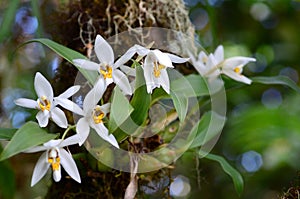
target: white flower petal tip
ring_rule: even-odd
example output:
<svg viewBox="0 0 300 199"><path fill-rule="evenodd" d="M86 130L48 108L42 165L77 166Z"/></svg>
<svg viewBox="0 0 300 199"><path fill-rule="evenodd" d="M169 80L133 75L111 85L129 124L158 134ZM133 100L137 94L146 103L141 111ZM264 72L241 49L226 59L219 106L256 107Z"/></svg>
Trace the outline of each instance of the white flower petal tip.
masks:
<svg viewBox="0 0 300 199"><path fill-rule="evenodd" d="M16 105L28 108L36 109L38 106L38 105L37 101L29 99L24 98L20 98L15 100L14 101L14 102Z"/></svg>
<svg viewBox="0 0 300 199"><path fill-rule="evenodd" d="M43 98L41 97L46 96L50 102L51 101L53 100L53 91L52 87L50 83L41 73L37 72L35 76L34 83L34 87L37 94L39 98Z"/></svg>
<svg viewBox="0 0 300 199"><path fill-rule="evenodd" d="M97 57L101 63L110 64L112 64L114 61L114 53L111 46L109 44L101 35L97 35L96 37L94 49L95 49L95 54L96 52Z"/></svg>

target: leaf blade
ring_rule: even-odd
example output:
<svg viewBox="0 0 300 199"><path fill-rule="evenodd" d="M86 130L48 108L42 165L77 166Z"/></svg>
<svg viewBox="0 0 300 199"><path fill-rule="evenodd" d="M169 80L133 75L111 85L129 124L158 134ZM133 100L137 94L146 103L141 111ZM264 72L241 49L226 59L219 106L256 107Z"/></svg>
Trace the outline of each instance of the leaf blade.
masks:
<svg viewBox="0 0 300 199"><path fill-rule="evenodd" d="M37 123L30 121L23 125L21 128L17 130L11 140L6 146L2 152L0 156L0 161L1 161L19 153L31 147L37 146L57 137L57 135L55 134L50 134L45 131L45 130L41 129Z"/></svg>
<svg viewBox="0 0 300 199"><path fill-rule="evenodd" d="M287 86L292 89L299 93L300 93L300 88L298 87L296 83L289 78L285 76L280 76L266 77L260 76L262 77L253 77L252 79L253 83L258 83L270 85L283 85Z"/></svg>
<svg viewBox="0 0 300 199"><path fill-rule="evenodd" d="M238 193L239 197L243 191L244 187L244 181L240 173L234 168L222 157L217 155L211 154L206 154L204 158L218 162L220 164L224 171L226 173L232 178L236 192ZM203 151L202 153L200 149L199 153L199 157L203 157Z"/></svg>
<svg viewBox="0 0 300 199"><path fill-rule="evenodd" d="M17 130L18 129L8 128L0 128L0 140L10 140L13 136Z"/></svg>
<svg viewBox="0 0 300 199"><path fill-rule="evenodd" d="M39 38L37 39L33 39L26 42L21 45L23 45L34 42L37 42L42 44L46 46L68 61L69 62L74 65L73 60L76 59L87 59L85 56L80 53L62 45L53 41L49 39L43 38ZM82 74L90 83L94 84L97 78L97 73L83 69L75 65L77 68Z"/></svg>

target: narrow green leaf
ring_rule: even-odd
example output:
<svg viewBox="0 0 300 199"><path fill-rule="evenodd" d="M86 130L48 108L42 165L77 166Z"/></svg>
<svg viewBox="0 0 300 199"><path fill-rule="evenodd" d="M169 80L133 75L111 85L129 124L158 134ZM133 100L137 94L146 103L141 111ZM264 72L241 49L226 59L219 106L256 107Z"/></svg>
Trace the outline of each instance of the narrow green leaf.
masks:
<svg viewBox="0 0 300 199"><path fill-rule="evenodd" d="M133 109L129 102L126 98L122 93L120 89L116 86L114 89L113 97L112 99L110 113L109 127L110 131L111 132L115 131L130 115L132 113Z"/></svg>
<svg viewBox="0 0 300 199"><path fill-rule="evenodd" d="M254 83L258 83L265 84L270 85L268 84L275 85L284 85L289 87L299 93L300 93L300 89L295 82L290 79L289 77L283 76L275 76L271 77L255 77L251 78Z"/></svg>
<svg viewBox="0 0 300 199"><path fill-rule="evenodd" d="M196 135L194 138L192 143L189 148L194 148L199 147L203 145L209 141L221 132L225 122L226 118L214 112L207 112L201 117L200 121L196 124L192 130L192 131L196 131Z"/></svg>
<svg viewBox="0 0 300 199"><path fill-rule="evenodd" d="M239 196L242 194L244 187L244 182L242 177L240 173L234 168L222 157L217 155L211 154L207 154L204 158L218 162L221 166L225 173L227 173L232 179L236 190ZM199 152L199 155L202 159L203 155L201 149Z"/></svg>
<svg viewBox="0 0 300 199"><path fill-rule="evenodd" d="M0 156L0 161L4 160L31 147L37 146L57 137L57 135L55 134L50 134L45 131L45 130L41 129L37 123L30 121L25 124L19 129L16 132L9 143L6 146L2 152Z"/></svg>
<svg viewBox="0 0 300 199"><path fill-rule="evenodd" d="M55 42L49 39L41 38L37 39L33 39L26 42L21 45L24 45L33 42L38 42L45 45L62 57L68 61L73 64L73 61L71 60L78 59L87 59L85 56L80 53L62 45ZM87 70L81 68L76 66L78 69L82 74L90 83L94 84L97 78L97 74L98 73Z"/></svg>
<svg viewBox="0 0 300 199"><path fill-rule="evenodd" d="M18 7L20 3L20 0L12 0L7 2L9 2L9 3L8 7L5 9L5 13L4 13L2 22L0 28L0 43L1 43L10 35L12 28L16 12Z"/></svg>
<svg viewBox="0 0 300 199"><path fill-rule="evenodd" d="M17 130L18 129L8 128L0 128L0 140L11 140L11 139Z"/></svg>

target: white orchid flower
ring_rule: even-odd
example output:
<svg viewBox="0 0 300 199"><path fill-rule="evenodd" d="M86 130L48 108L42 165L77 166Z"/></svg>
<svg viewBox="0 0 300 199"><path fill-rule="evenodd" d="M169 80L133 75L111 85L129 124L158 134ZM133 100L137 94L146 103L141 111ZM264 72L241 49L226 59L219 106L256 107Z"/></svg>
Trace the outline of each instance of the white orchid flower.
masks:
<svg viewBox="0 0 300 199"><path fill-rule="evenodd" d="M41 73L37 72L35 76L34 83L34 87L38 97L36 101L31 99L21 98L14 100L15 104L23 107L36 109L41 110L37 113L36 118L40 127L46 127L48 124L49 117L59 126L63 128L67 128L68 123L66 117L64 113L60 108L56 107L58 104L67 109L73 112L78 114L82 114L82 111L79 106L70 100L68 98L75 94L80 88L80 86L73 86L68 89L63 93L57 97L54 97L53 90L50 83L47 80Z"/></svg>
<svg viewBox="0 0 300 199"><path fill-rule="evenodd" d="M51 140L45 143L41 146L33 147L23 152L28 153L32 153L36 152L45 151L40 157L35 165L31 181L31 186L33 186L43 178L47 172L50 167L51 167L53 174L53 178L55 182L61 181L61 165L69 175L77 182L81 183L80 175L75 162L71 155L68 151L62 148L71 145L78 144L79 139L79 135L75 135L63 140L61 139L55 140Z"/></svg>
<svg viewBox="0 0 300 199"><path fill-rule="evenodd" d="M127 69L130 70L130 67L123 65L132 58L131 57L136 53L132 50L128 51L115 62L114 63L115 56L114 58L114 53L112 48L107 42L104 38L99 35L96 36L94 51L95 50L96 55L100 62L100 64L88 60L82 59L73 59L73 63L79 67L90 70L98 71L101 76L105 79L107 86L113 82L120 88L125 95L132 95L132 90L128 79L126 75L120 70L118 68L125 70Z"/></svg>
<svg viewBox="0 0 300 199"><path fill-rule="evenodd" d="M90 131L90 128L93 128L101 138L112 144L114 146L118 148L119 148L117 141L113 135L109 134L108 130L103 123L103 120L106 115L109 111L110 107L110 103L105 104L101 106L97 105L97 104L102 97L106 87L103 79L99 79L97 83L96 83L94 87L86 96L83 103L83 117L79 119L76 126L76 130L80 137L81 138L79 144L81 145L84 143L88 136Z"/></svg>
<svg viewBox="0 0 300 199"><path fill-rule="evenodd" d="M224 58L224 50L222 45L218 46L214 53L208 56L202 51L200 52L198 56L198 60L194 60L196 59L191 55L190 55L192 63L197 71L203 76L208 78L213 79L220 75L221 73L224 74L233 79L247 84L251 84L251 80L243 75L242 76L243 67L248 63L252 61L256 61L254 58L238 56L225 59Z"/></svg>
<svg viewBox="0 0 300 199"><path fill-rule="evenodd" d="M233 79L237 81L242 82L246 84L251 84L252 80L251 80L243 75L242 74L243 68L247 63L256 61L256 59L248 57L240 57L236 56L238 57L227 58L229 59L224 60L222 68L222 73Z"/></svg>
<svg viewBox="0 0 300 199"><path fill-rule="evenodd" d="M148 49L144 47L137 45L136 45L132 47L133 51L137 52L141 57L146 56L144 64L142 65L144 70L144 75L146 83L148 93L152 93L153 89L161 87L169 94L170 92L170 82L168 74L166 69L169 68L174 68L174 67L171 62L176 63L183 63L189 60L186 58L182 58L172 54L168 53L164 53L157 49L153 50Z"/></svg>

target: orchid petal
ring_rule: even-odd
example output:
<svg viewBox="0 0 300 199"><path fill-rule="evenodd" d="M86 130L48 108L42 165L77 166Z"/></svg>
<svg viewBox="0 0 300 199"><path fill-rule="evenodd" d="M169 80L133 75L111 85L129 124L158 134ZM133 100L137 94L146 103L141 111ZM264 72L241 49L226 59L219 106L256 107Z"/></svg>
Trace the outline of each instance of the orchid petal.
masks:
<svg viewBox="0 0 300 199"><path fill-rule="evenodd" d="M53 90L51 84L49 82L41 73L37 72L35 76L34 85L35 90L39 98L43 96L46 96L51 103L53 100Z"/></svg>
<svg viewBox="0 0 300 199"><path fill-rule="evenodd" d="M50 115L48 111L39 111L36 116L36 118L38 121L40 127L46 127L48 124L48 122Z"/></svg>
<svg viewBox="0 0 300 199"><path fill-rule="evenodd" d="M115 69L113 75L113 79L117 86L118 85L122 91L125 95L132 95L132 92L131 87L129 83L129 81L125 74L119 70L117 69Z"/></svg>
<svg viewBox="0 0 300 199"><path fill-rule="evenodd" d="M58 146L62 141L61 139L57 139L55 140L51 140L43 144L45 148L46 147L48 149L53 148Z"/></svg>
<svg viewBox="0 0 300 199"><path fill-rule="evenodd" d="M222 62L224 59L224 49L222 45L219 45L215 51L214 54L214 56L218 63Z"/></svg>
<svg viewBox="0 0 300 199"><path fill-rule="evenodd" d="M234 71L228 70L223 70L222 72L229 77L237 81L242 82L246 84L251 84L252 80L251 80L243 75L235 73Z"/></svg>
<svg viewBox="0 0 300 199"><path fill-rule="evenodd" d="M58 170L54 170L53 173L53 178L55 182L59 182L61 179L61 167L60 164Z"/></svg>
<svg viewBox="0 0 300 199"><path fill-rule="evenodd" d="M133 48L132 49L136 52L137 52L139 56L144 56L148 54L151 50L148 49L142 46L135 44L137 45L135 45L129 49Z"/></svg>
<svg viewBox="0 0 300 199"><path fill-rule="evenodd" d="M136 72L135 68L132 68L125 65L121 65L120 67L121 71L122 71L127 75L132 76L136 76Z"/></svg>
<svg viewBox="0 0 300 199"><path fill-rule="evenodd" d="M111 103L105 103L107 104L102 104L104 105L100 106L101 111L105 114L104 117L105 117L108 112L110 112Z"/></svg>
<svg viewBox="0 0 300 199"><path fill-rule="evenodd" d="M95 85L87 94L84 100L83 105L83 109L85 113L88 113L92 111L92 110L97 104L102 97L106 89L106 83L105 83L103 78L99 78Z"/></svg>
<svg viewBox="0 0 300 199"><path fill-rule="evenodd" d="M38 105L37 102L37 101L30 99L22 98L18 98L20 99L16 99L14 102L16 105L28 108L32 108L36 109Z"/></svg>
<svg viewBox="0 0 300 199"><path fill-rule="evenodd" d="M59 147L63 147L72 145L77 144L81 141L79 140L81 140L79 135L78 134L74 134L76 135L73 135L65 139L59 143Z"/></svg>
<svg viewBox="0 0 300 199"><path fill-rule="evenodd" d="M153 62L152 62L150 57L148 55L145 59L144 65L143 66L144 72L144 76L146 84L147 90L148 93L152 93L152 91L154 83L152 71L153 71Z"/></svg>
<svg viewBox="0 0 300 199"><path fill-rule="evenodd" d="M171 62L176 63L184 63L188 61L189 61L190 58L183 58L170 53L163 53L165 54L170 58Z"/></svg>
<svg viewBox="0 0 300 199"><path fill-rule="evenodd" d="M56 103L60 105L66 109L75 113L79 115L84 115L84 112L83 111L77 104L66 98L56 97L55 100Z"/></svg>
<svg viewBox="0 0 300 199"><path fill-rule="evenodd" d="M154 49L156 50L152 50L148 55L149 56L151 56L153 60L154 61L158 60L159 63L167 67L169 67L173 68L175 66L173 66L170 58L167 54L160 51L160 50ZM153 56L154 54L154 58Z"/></svg>
<svg viewBox="0 0 300 199"><path fill-rule="evenodd" d="M198 61L202 62L203 63L207 62L208 57L206 53L203 51L201 51L198 56Z"/></svg>
<svg viewBox="0 0 300 199"><path fill-rule="evenodd" d="M34 146L36 147L32 147L22 152L27 153L33 153L47 150L47 147L43 146Z"/></svg>
<svg viewBox="0 0 300 199"><path fill-rule="evenodd" d="M61 160L61 164L67 173L75 180L80 183L81 183L80 175L75 162L71 154L66 151L65 149L61 148L60 150Z"/></svg>
<svg viewBox="0 0 300 199"><path fill-rule="evenodd" d="M59 126L62 128L67 128L68 124L67 118L66 117L63 111L57 107L56 107L52 109L51 113L51 117L54 122Z"/></svg>
<svg viewBox="0 0 300 199"><path fill-rule="evenodd" d="M74 65L75 65L81 68L88 70L98 71L100 69L100 65L94 62L84 59L74 59L73 61Z"/></svg>
<svg viewBox="0 0 300 199"><path fill-rule="evenodd" d="M108 43L102 36L98 35L96 37L95 46L94 46L97 57L101 63L105 63L111 65L114 63L114 54L112 48Z"/></svg>
<svg viewBox="0 0 300 199"><path fill-rule="evenodd" d="M88 136L90 131L90 128L88 123L85 118L81 118L78 122L76 126L76 131L80 138L79 143L80 146L84 143Z"/></svg>
<svg viewBox="0 0 300 199"><path fill-rule="evenodd" d="M48 164L47 159L47 154L45 151L40 157L37 162L34 169L31 181L31 187L35 185L38 181L40 181L42 177L44 177L47 172L47 171L49 168L50 164Z"/></svg>
<svg viewBox="0 0 300 199"><path fill-rule="evenodd" d="M247 64L249 62L253 62L257 60L255 58L247 57L235 56L237 57L232 57L225 60L223 64L223 68L226 69L233 69L239 66L243 66Z"/></svg>
<svg viewBox="0 0 300 199"><path fill-rule="evenodd" d="M165 70L161 70L161 73L159 79L158 77L158 82L169 95L170 91L170 83L167 71L164 69Z"/></svg>
<svg viewBox="0 0 300 199"><path fill-rule="evenodd" d="M100 124L95 124L91 127L95 129L97 133L100 137L108 142L117 148L119 148L118 142L117 141L113 135L108 133L108 129L102 124L104 123L98 123Z"/></svg>
<svg viewBox="0 0 300 199"><path fill-rule="evenodd" d="M131 48L126 51L115 63L114 66L114 68L117 68L129 61L134 55L136 52L136 50L135 49L131 47Z"/></svg>
<svg viewBox="0 0 300 199"><path fill-rule="evenodd" d="M69 88L64 92L57 97L58 98L69 98L79 91L80 87L79 85L74 85L76 86L73 86Z"/></svg>

